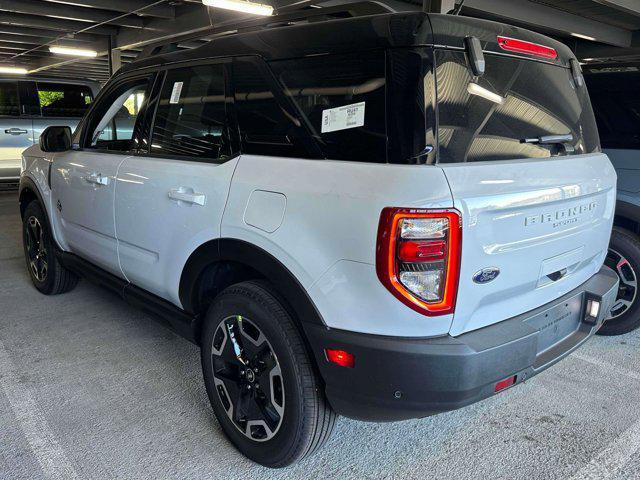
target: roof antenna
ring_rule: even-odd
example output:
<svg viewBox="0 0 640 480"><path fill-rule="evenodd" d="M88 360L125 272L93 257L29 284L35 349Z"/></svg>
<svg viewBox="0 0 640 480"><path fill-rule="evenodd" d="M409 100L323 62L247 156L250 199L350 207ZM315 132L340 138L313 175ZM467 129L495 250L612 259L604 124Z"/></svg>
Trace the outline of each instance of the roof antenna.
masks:
<svg viewBox="0 0 640 480"><path fill-rule="evenodd" d="M466 0L461 0L458 6L453 10L452 14L458 16L462 8L465 1Z"/></svg>

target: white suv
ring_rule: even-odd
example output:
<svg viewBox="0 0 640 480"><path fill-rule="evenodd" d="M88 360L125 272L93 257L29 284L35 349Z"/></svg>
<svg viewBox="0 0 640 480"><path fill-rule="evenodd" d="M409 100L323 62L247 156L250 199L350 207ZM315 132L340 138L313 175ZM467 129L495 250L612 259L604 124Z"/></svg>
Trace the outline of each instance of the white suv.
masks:
<svg viewBox="0 0 640 480"><path fill-rule="evenodd" d="M272 467L286 466L320 447L332 431L337 414L380 422L421 417L465 406L528 379L567 355L598 330L617 293L617 276L603 265L614 216L616 175L599 142L590 103L578 63L565 45L528 31L491 22L425 13L397 13L315 22L221 35L202 49L150 57L125 67L102 91L72 137L67 127L51 128L25 154L20 194L25 256L34 285L46 295L71 290L79 275L100 283L162 319L176 331L201 346L204 377L212 406L225 432L240 451L257 462Z"/></svg>

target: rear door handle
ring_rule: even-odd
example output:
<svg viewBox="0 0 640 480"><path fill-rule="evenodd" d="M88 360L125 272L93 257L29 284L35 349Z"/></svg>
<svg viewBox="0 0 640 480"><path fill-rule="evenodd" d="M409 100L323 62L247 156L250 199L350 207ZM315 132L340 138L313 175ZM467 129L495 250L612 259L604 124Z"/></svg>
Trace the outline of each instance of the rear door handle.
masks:
<svg viewBox="0 0 640 480"><path fill-rule="evenodd" d="M92 173L92 174L85 176L84 179L86 182L97 185L106 186L109 184L109 177L105 176L104 176L100 173Z"/></svg>
<svg viewBox="0 0 640 480"><path fill-rule="evenodd" d="M181 188L174 188L169 191L168 195L170 199L179 201L191 204L195 204L199 205L204 206L206 202L206 194L196 192L190 188L179 187Z"/></svg>
<svg viewBox="0 0 640 480"><path fill-rule="evenodd" d="M14 127L12 128L6 129L4 130L5 134L14 135L18 135L27 134L29 133L28 130Z"/></svg>

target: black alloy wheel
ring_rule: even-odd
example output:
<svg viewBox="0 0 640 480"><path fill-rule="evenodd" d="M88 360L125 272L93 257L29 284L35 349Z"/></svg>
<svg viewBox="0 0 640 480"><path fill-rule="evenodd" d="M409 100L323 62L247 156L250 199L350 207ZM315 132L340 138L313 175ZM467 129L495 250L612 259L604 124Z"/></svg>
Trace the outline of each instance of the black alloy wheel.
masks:
<svg viewBox="0 0 640 480"><path fill-rule="evenodd" d="M218 326L213 338L211 362L217 393L228 417L242 434L254 441L269 441L278 431L282 422L285 406L284 387L280 365L271 345L261 330L247 318L240 315L224 318Z"/></svg>

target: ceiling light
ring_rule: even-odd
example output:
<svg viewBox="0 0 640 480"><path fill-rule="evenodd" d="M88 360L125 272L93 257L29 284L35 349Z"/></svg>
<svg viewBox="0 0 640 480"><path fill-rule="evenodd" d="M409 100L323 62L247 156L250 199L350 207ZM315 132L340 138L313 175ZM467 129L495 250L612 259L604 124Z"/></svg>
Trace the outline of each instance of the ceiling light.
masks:
<svg viewBox="0 0 640 480"><path fill-rule="evenodd" d="M16 67L4 66L0 66L0 73L9 74L15 74L24 75L28 73L28 70L24 68Z"/></svg>
<svg viewBox="0 0 640 480"><path fill-rule="evenodd" d="M596 38L589 36L577 33L571 33L572 36L578 38L591 41L596 41Z"/></svg>
<svg viewBox="0 0 640 480"><path fill-rule="evenodd" d="M208 6L235 11L252 14L265 16L269 16L273 15L273 7L269 5L255 3L243 0L202 0L203 4Z"/></svg>
<svg viewBox="0 0 640 480"><path fill-rule="evenodd" d="M467 89L468 93L470 94L479 96L485 99L493 102L498 104L502 104L505 99L501 96L475 83L469 83Z"/></svg>
<svg viewBox="0 0 640 480"><path fill-rule="evenodd" d="M97 52L93 50L88 50L66 47L61 47L53 46L48 48L51 53L58 54L75 56L90 57L97 57Z"/></svg>

